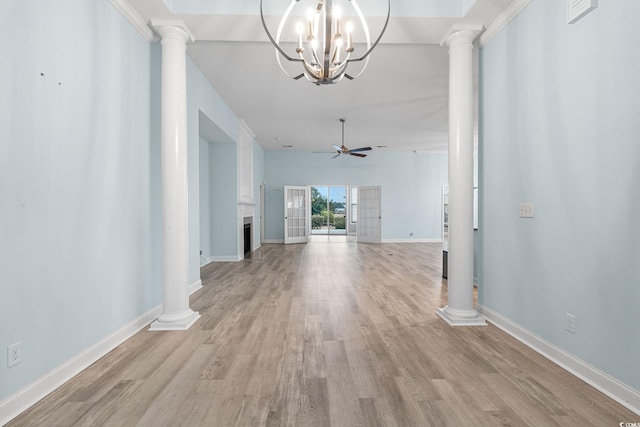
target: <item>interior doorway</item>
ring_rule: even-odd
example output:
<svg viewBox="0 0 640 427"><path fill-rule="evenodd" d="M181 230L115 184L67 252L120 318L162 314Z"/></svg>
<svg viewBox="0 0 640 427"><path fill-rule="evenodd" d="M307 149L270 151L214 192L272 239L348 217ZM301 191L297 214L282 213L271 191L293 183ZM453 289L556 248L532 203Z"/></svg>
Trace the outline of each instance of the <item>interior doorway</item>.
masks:
<svg viewBox="0 0 640 427"><path fill-rule="evenodd" d="M311 235L347 235L348 209L348 187L344 186L310 186L311 210Z"/></svg>

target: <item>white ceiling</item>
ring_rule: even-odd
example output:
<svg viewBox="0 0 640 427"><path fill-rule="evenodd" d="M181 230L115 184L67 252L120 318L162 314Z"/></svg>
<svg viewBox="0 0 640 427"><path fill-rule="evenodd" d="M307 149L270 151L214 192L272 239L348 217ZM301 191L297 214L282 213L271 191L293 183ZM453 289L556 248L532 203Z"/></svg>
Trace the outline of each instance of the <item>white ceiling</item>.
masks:
<svg viewBox="0 0 640 427"><path fill-rule="evenodd" d="M488 28L503 20L503 12L518 0L391 0L392 15L386 32L377 48L373 51L369 66L363 75L352 81L344 80L334 85L316 86L304 79L292 80L279 69L272 46L265 35L259 16L259 0L127 0L146 23L156 19L182 19L197 40L188 46L188 55L238 117L243 119L253 131L259 144L266 150L284 150L328 151L341 140L340 118L346 118L345 143L349 147L371 146L375 149L395 150L446 151L448 123L448 52L439 43L453 24L482 24ZM369 0L371 13L370 25L374 34L383 22L380 0ZM286 8L288 0L263 0L266 13ZM280 17L270 16L267 23L274 33ZM361 0L360 6L367 16L367 1Z"/></svg>

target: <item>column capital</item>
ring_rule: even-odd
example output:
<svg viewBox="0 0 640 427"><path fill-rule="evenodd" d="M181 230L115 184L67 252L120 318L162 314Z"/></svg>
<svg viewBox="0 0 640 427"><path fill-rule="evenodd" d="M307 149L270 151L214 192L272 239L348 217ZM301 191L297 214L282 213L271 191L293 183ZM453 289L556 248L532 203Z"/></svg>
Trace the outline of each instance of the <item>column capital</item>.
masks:
<svg viewBox="0 0 640 427"><path fill-rule="evenodd" d="M471 43L473 43L478 36L486 29L482 24L454 24L447 32L444 36L440 44L442 46L451 46L456 41Z"/></svg>
<svg viewBox="0 0 640 427"><path fill-rule="evenodd" d="M195 37L184 23L183 21L177 20L152 20L150 24L153 29L160 35L162 39L169 38L175 38L186 43L195 41Z"/></svg>

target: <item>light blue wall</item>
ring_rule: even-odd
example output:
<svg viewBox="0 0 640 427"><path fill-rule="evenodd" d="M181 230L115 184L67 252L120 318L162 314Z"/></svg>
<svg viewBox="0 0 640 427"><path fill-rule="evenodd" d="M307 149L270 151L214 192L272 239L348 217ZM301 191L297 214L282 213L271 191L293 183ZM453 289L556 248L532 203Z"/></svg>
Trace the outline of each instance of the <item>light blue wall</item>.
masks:
<svg viewBox="0 0 640 427"><path fill-rule="evenodd" d="M200 257L202 263L213 254L211 243L212 243L212 220L211 209L212 199L211 195L212 187L210 142L200 136L199 151L199 174L200 178L199 183L199 212L200 216L199 221L199 228L200 241L199 246L202 253Z"/></svg>
<svg viewBox="0 0 640 427"><path fill-rule="evenodd" d="M255 207L254 215L253 234L253 247L259 247L260 237L260 186L264 180L264 159L265 157L263 148L254 140L253 143L253 183Z"/></svg>
<svg viewBox="0 0 640 427"><path fill-rule="evenodd" d="M200 178L199 168L200 164L200 139L207 123L212 127L211 132L215 132L215 137L210 138L211 142L231 143L235 149L234 141L237 141L238 133L238 120L235 115L189 58L187 58L187 111L188 155L189 219L189 284L194 284L200 280L200 217L200 192L199 188ZM225 185L236 187L237 179L234 174L233 181L225 181ZM234 199L234 205L237 205L237 195ZM216 251L212 248L214 256Z"/></svg>
<svg viewBox="0 0 640 427"><path fill-rule="evenodd" d="M635 389L640 391L640 309L640 233L638 189L640 185L640 56L634 46L638 40L636 20L640 13L640 1L600 2L600 7L573 26L566 24L566 3L553 0L535 0L481 52L480 216L481 253L479 302ZM519 219L519 202L535 202L535 219ZM576 334L568 333L564 328L565 313L576 315Z"/></svg>
<svg viewBox="0 0 640 427"><path fill-rule="evenodd" d="M209 160L211 167L210 175L211 179L210 219L211 225L211 255L218 257L237 257L238 251L238 224L237 203L238 199L237 174L237 145L232 143L225 143L215 142L210 144L210 153Z"/></svg>
<svg viewBox="0 0 640 427"><path fill-rule="evenodd" d="M283 189L285 185L365 185L382 186L382 240L441 239L441 195L442 187L447 181L447 154L431 154L408 152L378 151L374 150L364 159L347 156L331 159L331 154L319 154L297 151L265 151L265 178L266 182L265 201L265 237L269 240L284 240L284 196ZM415 236L409 236L413 230Z"/></svg>
<svg viewBox="0 0 640 427"><path fill-rule="evenodd" d="M0 7L0 53L3 59L0 71L0 247L0 401L22 388L160 303L159 283L152 281L150 163L150 46L108 1L69 0L58 2L32 0L1 2ZM6 346L22 341L22 363L7 369Z"/></svg>

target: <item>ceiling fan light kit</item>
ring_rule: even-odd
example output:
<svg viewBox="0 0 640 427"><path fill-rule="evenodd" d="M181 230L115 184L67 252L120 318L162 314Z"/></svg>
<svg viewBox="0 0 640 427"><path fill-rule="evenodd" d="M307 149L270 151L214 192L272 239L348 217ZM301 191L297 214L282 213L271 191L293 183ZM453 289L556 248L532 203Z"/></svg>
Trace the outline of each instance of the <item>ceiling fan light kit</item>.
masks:
<svg viewBox="0 0 640 427"><path fill-rule="evenodd" d="M344 78L353 79L359 76L367 68L372 50L377 46L387 27L390 15L390 0L388 0L386 21L376 40L372 43L368 25L356 0L292 0L280 22L274 39L266 24L263 12L263 0L260 0L260 13L263 26L269 39L275 47L276 60L283 72L296 80L305 77L311 82L317 85L333 84L340 81ZM366 51L360 56L354 57L355 48L353 40L355 29L354 22L345 18L340 5L350 5L354 12L350 16L356 16L359 23L358 29L366 40ZM295 53L289 55L281 43L284 30L295 28L297 39ZM283 66L281 58L302 64L302 73L295 75L288 73ZM297 16L306 16L306 22L298 21L294 26L288 22L294 8L298 10L307 5L306 14L298 13ZM349 63L363 61L363 68L355 75L351 75L346 72Z"/></svg>

